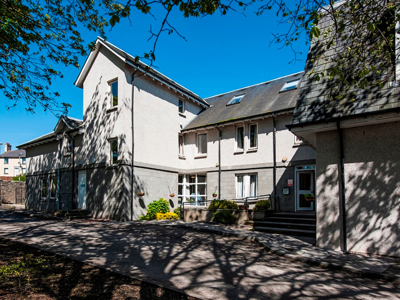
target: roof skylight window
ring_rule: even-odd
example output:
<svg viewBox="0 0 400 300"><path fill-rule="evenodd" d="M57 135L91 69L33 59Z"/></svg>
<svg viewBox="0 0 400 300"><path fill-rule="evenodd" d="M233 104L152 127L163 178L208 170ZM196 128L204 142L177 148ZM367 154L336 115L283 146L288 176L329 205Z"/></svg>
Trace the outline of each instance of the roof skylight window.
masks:
<svg viewBox="0 0 400 300"><path fill-rule="evenodd" d="M245 95L243 94L241 95L235 96L229 101L227 105L235 104L240 102Z"/></svg>
<svg viewBox="0 0 400 300"><path fill-rule="evenodd" d="M291 89L296 89L298 84L300 80L301 79L295 79L297 80L290 81L285 83L281 90L281 92L284 91L293 90Z"/></svg>

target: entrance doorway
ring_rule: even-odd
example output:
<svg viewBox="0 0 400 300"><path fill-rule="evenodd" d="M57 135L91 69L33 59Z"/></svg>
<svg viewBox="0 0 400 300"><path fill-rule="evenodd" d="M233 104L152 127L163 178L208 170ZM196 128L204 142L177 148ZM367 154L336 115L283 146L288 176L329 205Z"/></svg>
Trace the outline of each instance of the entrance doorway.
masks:
<svg viewBox="0 0 400 300"><path fill-rule="evenodd" d="M78 209L86 209L86 171L79 171L78 176Z"/></svg>
<svg viewBox="0 0 400 300"><path fill-rule="evenodd" d="M305 195L310 194L315 195L315 165L309 166L300 166L296 167L296 211L315 211L315 207L316 201L307 201Z"/></svg>

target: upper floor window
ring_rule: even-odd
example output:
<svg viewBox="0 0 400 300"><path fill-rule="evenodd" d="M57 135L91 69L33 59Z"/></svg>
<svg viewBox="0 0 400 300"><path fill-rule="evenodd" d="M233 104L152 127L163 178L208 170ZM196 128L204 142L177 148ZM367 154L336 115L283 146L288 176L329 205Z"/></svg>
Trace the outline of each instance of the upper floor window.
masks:
<svg viewBox="0 0 400 300"><path fill-rule="evenodd" d="M207 154L207 134L205 133L203 134L198 134L197 137L197 144L198 154Z"/></svg>
<svg viewBox="0 0 400 300"><path fill-rule="evenodd" d="M235 96L229 101L227 105L235 104L240 102L245 95L243 94L241 95Z"/></svg>
<svg viewBox="0 0 400 300"><path fill-rule="evenodd" d="M184 113L185 111L185 101L180 99L179 100L179 113Z"/></svg>
<svg viewBox="0 0 400 300"><path fill-rule="evenodd" d="M26 164L26 158L22 158L22 164Z"/></svg>
<svg viewBox="0 0 400 300"><path fill-rule="evenodd" d="M249 149L254 149L258 147L258 128L257 124L250 124L249 127Z"/></svg>
<svg viewBox="0 0 400 300"><path fill-rule="evenodd" d="M8 168L4 168L4 174L9 174L9 169Z"/></svg>
<svg viewBox="0 0 400 300"><path fill-rule="evenodd" d="M110 146L110 160L111 164L117 164L118 162L118 139L116 138L109 140Z"/></svg>
<svg viewBox="0 0 400 300"><path fill-rule="evenodd" d="M111 107L115 107L118 106L118 81L116 80L112 82L110 82L110 95Z"/></svg>
<svg viewBox="0 0 400 300"><path fill-rule="evenodd" d="M236 149L240 151L243 151L244 147L244 127L242 126L236 128Z"/></svg>
<svg viewBox="0 0 400 300"><path fill-rule="evenodd" d="M301 79L295 79L297 80L290 81L285 83L281 90L282 91L286 91L294 89L296 89L298 84L300 80Z"/></svg>
<svg viewBox="0 0 400 300"><path fill-rule="evenodd" d="M65 143L65 154L68 155L66 154L71 154L73 150L73 143L71 138L67 137L66 136Z"/></svg>
<svg viewBox="0 0 400 300"><path fill-rule="evenodd" d="M8 164L9 162L9 158L4 158L4 164Z"/></svg>

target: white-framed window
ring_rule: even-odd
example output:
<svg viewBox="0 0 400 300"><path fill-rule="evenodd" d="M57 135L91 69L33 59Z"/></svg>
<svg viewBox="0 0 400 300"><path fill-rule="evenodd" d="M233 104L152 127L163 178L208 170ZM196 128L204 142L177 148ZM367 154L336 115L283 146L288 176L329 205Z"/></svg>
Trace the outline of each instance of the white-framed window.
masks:
<svg viewBox="0 0 400 300"><path fill-rule="evenodd" d="M178 110L179 108L179 113L182 113L182 115L185 111L185 101L181 99L179 99Z"/></svg>
<svg viewBox="0 0 400 300"><path fill-rule="evenodd" d="M65 139L64 154L67 155L71 154L73 150L73 143L72 138L69 137L65 137Z"/></svg>
<svg viewBox="0 0 400 300"><path fill-rule="evenodd" d="M184 137L183 135L179 135L179 156L183 157L184 155Z"/></svg>
<svg viewBox="0 0 400 300"><path fill-rule="evenodd" d="M57 177L52 177L51 181L50 192L50 198L52 198L52 199L56 198L57 188Z"/></svg>
<svg viewBox="0 0 400 300"><path fill-rule="evenodd" d="M244 149L244 126L240 126L236 128L236 150L239 151L243 151Z"/></svg>
<svg viewBox="0 0 400 300"><path fill-rule="evenodd" d="M118 80L114 80L109 82L110 96L110 104L111 108L118 106Z"/></svg>
<svg viewBox="0 0 400 300"><path fill-rule="evenodd" d="M297 79L295 80L289 81L285 83L280 91L283 92L281 91L286 91L294 89L296 89L298 84L300 80L301 79Z"/></svg>
<svg viewBox="0 0 400 300"><path fill-rule="evenodd" d="M241 198L257 196L257 174L237 174L236 177L236 198Z"/></svg>
<svg viewBox="0 0 400 300"><path fill-rule="evenodd" d="M42 178L41 181L41 197L42 199L47 197L47 180L46 178Z"/></svg>
<svg viewBox="0 0 400 300"><path fill-rule="evenodd" d="M26 174L26 168L22 168L22 174Z"/></svg>
<svg viewBox="0 0 400 300"><path fill-rule="evenodd" d="M8 164L9 162L9 158L4 158L4 164Z"/></svg>
<svg viewBox="0 0 400 300"><path fill-rule="evenodd" d="M303 142L298 136L294 135L294 144L297 145L304 143Z"/></svg>
<svg viewBox="0 0 400 300"><path fill-rule="evenodd" d="M250 124L249 127L249 149L256 149L258 146L258 125L256 124Z"/></svg>
<svg viewBox="0 0 400 300"><path fill-rule="evenodd" d="M22 158L22 164L26 164L26 158Z"/></svg>
<svg viewBox="0 0 400 300"><path fill-rule="evenodd" d="M117 164L118 162L118 138L113 138L109 140L110 148L110 163L113 164Z"/></svg>
<svg viewBox="0 0 400 300"><path fill-rule="evenodd" d="M19 176L20 171L19 173L19 167L14 167L14 176Z"/></svg>
<svg viewBox="0 0 400 300"><path fill-rule="evenodd" d="M192 174L188 175L180 174L178 176L178 201L182 202L183 201L190 202L197 205L204 205L207 198L207 185L206 174Z"/></svg>
<svg viewBox="0 0 400 300"><path fill-rule="evenodd" d="M8 168L4 168L4 174L9 174L9 169Z"/></svg>
<svg viewBox="0 0 400 300"><path fill-rule="evenodd" d="M207 133L197 134L197 153L200 155L206 155L207 153Z"/></svg>
<svg viewBox="0 0 400 300"><path fill-rule="evenodd" d="M240 103L240 102L245 95L246 94L241 94L243 95L238 95L233 97L227 104L228 105L230 105Z"/></svg>

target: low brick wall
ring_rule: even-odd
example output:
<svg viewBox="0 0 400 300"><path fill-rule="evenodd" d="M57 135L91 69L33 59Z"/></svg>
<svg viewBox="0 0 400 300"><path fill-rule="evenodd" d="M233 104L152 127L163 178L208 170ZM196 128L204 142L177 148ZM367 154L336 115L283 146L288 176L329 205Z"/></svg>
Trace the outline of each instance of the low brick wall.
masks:
<svg viewBox="0 0 400 300"><path fill-rule="evenodd" d="M6 181L0 180L0 203L19 204L25 204L25 199L26 193L25 182Z"/></svg>
<svg viewBox="0 0 400 300"><path fill-rule="evenodd" d="M216 211L220 211L218 210L209 210L205 208L201 207L185 207L183 214L183 219L185 222L200 221L210 222L213 221L213 215ZM230 210L232 214L238 218L237 223L239 225L245 224L248 221L253 219L253 211L249 210Z"/></svg>

